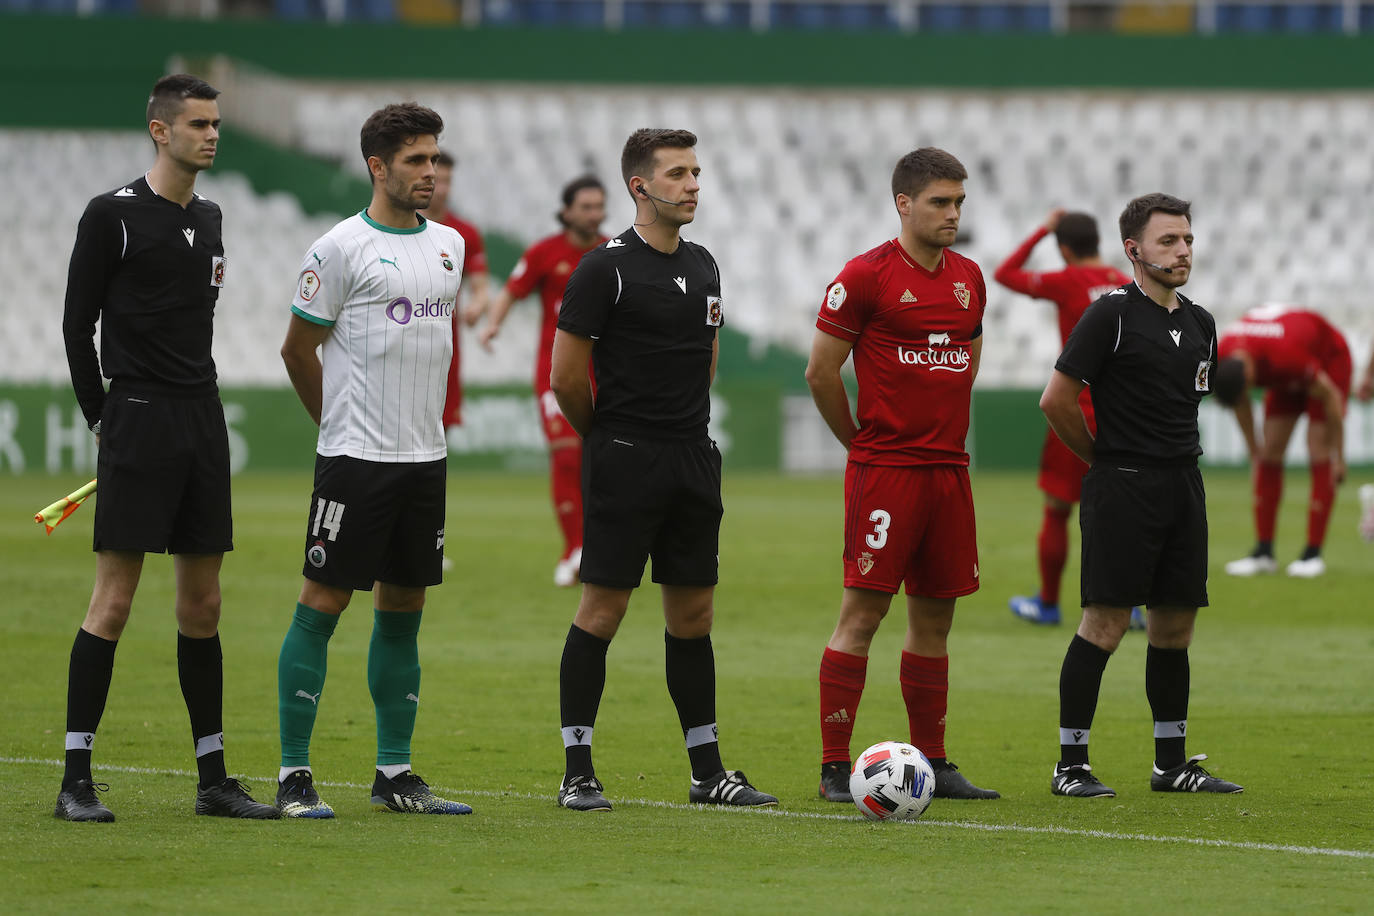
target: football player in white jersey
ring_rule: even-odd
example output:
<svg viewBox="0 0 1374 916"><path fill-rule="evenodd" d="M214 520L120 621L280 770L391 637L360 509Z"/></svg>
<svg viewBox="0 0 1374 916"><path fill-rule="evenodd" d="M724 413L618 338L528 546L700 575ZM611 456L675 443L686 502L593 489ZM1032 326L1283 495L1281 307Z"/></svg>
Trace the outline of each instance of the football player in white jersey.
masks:
<svg viewBox="0 0 1374 916"><path fill-rule="evenodd" d="M286 817L329 818L335 814L314 789L308 746L324 686L328 641L355 590L372 591L375 619L368 659L368 680L376 711L378 738L377 766L371 797L373 808L407 813L467 814L470 806L437 797L410 768L410 746L420 694L417 636L427 587L441 582L447 452L441 413L452 350L452 324L465 246L457 231L416 214L433 200L442 119L432 110L408 103L387 106L371 114L361 130L361 148L371 176L373 196L367 209L339 223L312 246L303 259L282 356L300 400L320 429L304 550L303 587L279 657L279 715L282 751L277 806Z"/></svg>

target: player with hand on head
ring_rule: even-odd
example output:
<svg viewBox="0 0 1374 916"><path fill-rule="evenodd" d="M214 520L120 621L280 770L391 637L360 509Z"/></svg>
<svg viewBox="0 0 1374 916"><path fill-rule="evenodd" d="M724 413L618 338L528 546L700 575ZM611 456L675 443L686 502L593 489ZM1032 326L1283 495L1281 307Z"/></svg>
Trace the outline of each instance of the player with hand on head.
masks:
<svg viewBox="0 0 1374 916"><path fill-rule="evenodd" d="M314 788L308 750L325 682L328 642L356 589L373 592L374 618L366 674L377 717L377 765L370 799L375 809L418 814L468 814L470 806L438 797L411 768L411 744L420 696L418 634L428 586L440 584L445 529L446 447L441 409L452 351L452 329L466 246L458 232L417 214L433 200L442 119L431 109L409 102L376 110L361 127L361 149L374 189L367 209L339 223L313 245L303 259L282 356L295 390L319 429L313 491L308 509L301 592L279 655L278 684L282 757L276 803L286 817L329 818L335 814Z"/></svg>
<svg viewBox="0 0 1374 916"><path fill-rule="evenodd" d="M564 230L540 240L525 251L501 291L496 296L478 340L489 351L513 303L538 290L542 306L542 319L535 360L534 391L549 445L552 499L557 520L564 539L564 549L554 571L554 585L568 587L578 583L582 549L581 440L561 411L550 386L552 348L564 292L573 271L584 254L606 241L599 228L605 217L605 188L597 178L586 174L564 185L561 196L563 206L556 216Z"/></svg>
<svg viewBox="0 0 1374 916"><path fill-rule="evenodd" d="M1084 479L1080 510L1083 616L1063 660L1060 677L1060 758L1052 774L1051 793L1071 797L1114 797L1092 770L1087 749L1105 667L1127 629L1133 605L1148 607L1145 688L1153 719L1155 754L1150 783L1153 791L1235 793L1242 787L1209 774L1200 764L1206 755L1186 756L1187 717L1190 694L1189 650L1199 607L1207 606L1207 500L1197 459L1201 452L1197 406L1210 389L1216 357L1216 328L1211 315L1176 291L1190 279L1194 244L1189 202L1158 192L1131 200L1118 219L1123 248L1134 265L1134 282L1104 295L1089 307L1071 333L1039 403L1055 433L1090 467ZM1090 433L1079 401L1084 386L1091 385L1097 433Z"/></svg>
<svg viewBox="0 0 1374 916"><path fill-rule="evenodd" d="M1283 486L1283 459L1300 415L1308 415L1307 444L1311 477L1306 546L1300 557L1286 566L1288 576L1313 579L1326 571L1321 553L1338 486L1345 477L1344 442L1344 416L1352 378L1352 362L1348 345L1339 331L1315 311L1271 305L1246 312L1240 322L1222 334L1218 346L1220 360L1213 380L1218 400L1234 412L1252 464L1253 508L1258 541L1249 555L1225 564L1227 574L1246 577L1278 571L1273 547ZM1249 393L1252 386L1266 388L1262 428L1257 432Z"/></svg>
<svg viewBox="0 0 1374 916"><path fill-rule="evenodd" d="M1056 307L1061 341L1066 343L1072 330L1087 307L1100 296L1130 281L1128 277L1100 259L1098 223L1090 214L1053 209L1042 224L995 270L994 280L1023 295L1050 300ZM1078 502L1087 465L1067 448L1052 429L1047 429L1040 461L1038 484L1045 495L1044 514L1036 545L1041 587L1037 595L1012 597L1009 603L1012 612L1021 619L1040 624L1060 623L1059 595L1061 580L1068 553L1068 523L1074 504ZM1035 246L1052 233L1066 267L1058 271L1032 272L1023 269ZM1091 398L1086 388L1080 398L1080 405L1090 432L1095 432ZM1137 608L1132 615L1133 628L1145 626Z"/></svg>
<svg viewBox="0 0 1374 916"><path fill-rule="evenodd" d="M220 568L232 541L228 438L212 352L214 311L226 272L219 206L195 193L196 177L214 163L219 135L218 91L197 77L180 74L158 80L147 103L147 127L156 148L156 160L145 176L91 200L79 224L70 264L63 329L75 396L100 446L93 546L97 554L96 580L88 609L71 651L68 681L65 770L54 816L73 821L114 821L114 814L98 799L91 771L92 747L110 689L116 645L126 625L147 552L173 553L176 579L177 659L179 681L190 717L199 779L196 814L258 819L277 818L275 808L257 802L225 771L223 723L223 663L218 627L221 614ZM101 358L97 358L93 340L97 320L102 325ZM112 381L107 394L101 371Z"/></svg>
<svg viewBox="0 0 1374 916"><path fill-rule="evenodd" d="M900 666L901 691L906 705L911 741L933 764L936 798L995 799L1000 793L974 786L947 758L944 740L948 694L948 638L958 597L973 593L979 586L975 521L966 447L972 387L981 356L986 290L979 266L954 251L968 173L955 157L940 149L922 148L901 157L892 174L891 191L900 222L899 236L849 261L828 288L819 312L806 378L821 416L848 453L845 481L844 584L839 620L823 654L819 673L822 756L820 796L831 801L853 801L849 790L850 742L865 681L870 644L898 589L905 581L907 626ZM852 353L858 384L858 423L854 419L840 370Z"/></svg>
<svg viewBox="0 0 1374 916"><path fill-rule="evenodd" d="M666 683L681 725L691 768L689 802L751 807L777 805L777 799L752 787L742 772L724 769L718 743L714 652L711 640L721 517L721 453L709 436L710 396L718 352L718 329L724 321L719 268L708 250L681 237L681 229L695 219L700 189L695 134L685 130L641 129L629 136L621 156L622 178L636 205L635 225L581 258L564 292L552 353L551 386L563 415L583 439L584 531L580 598L560 664L560 718L566 769L557 795L560 806L581 811L611 810L591 760L593 731L605 683L607 652L651 556L653 581L660 585L665 623ZM591 361L596 390L587 373Z"/></svg>

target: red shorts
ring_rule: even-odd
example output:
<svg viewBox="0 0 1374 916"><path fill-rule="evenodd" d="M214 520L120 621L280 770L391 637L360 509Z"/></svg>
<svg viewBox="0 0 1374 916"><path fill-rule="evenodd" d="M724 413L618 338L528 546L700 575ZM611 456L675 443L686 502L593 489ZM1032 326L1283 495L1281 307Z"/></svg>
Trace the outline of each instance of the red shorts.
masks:
<svg viewBox="0 0 1374 916"><path fill-rule="evenodd" d="M973 593L979 586L974 507L967 468L952 466L888 467L849 462L845 480L845 522L844 585L895 594L903 581L908 595L937 598L953 598Z"/></svg>
<svg viewBox="0 0 1374 916"><path fill-rule="evenodd" d="M1306 413L1310 422L1325 422L1325 408L1319 400L1310 398L1304 389L1270 388L1266 391L1264 406L1265 416L1281 415L1292 416ZM1348 401L1352 376L1352 361L1348 347L1343 342L1338 351L1329 353L1323 362L1324 370L1342 393L1343 401Z"/></svg>
<svg viewBox="0 0 1374 916"><path fill-rule="evenodd" d="M1047 495L1066 503L1076 503L1080 500L1083 478L1089 467L1066 446L1051 428L1047 433L1041 456L1038 486Z"/></svg>

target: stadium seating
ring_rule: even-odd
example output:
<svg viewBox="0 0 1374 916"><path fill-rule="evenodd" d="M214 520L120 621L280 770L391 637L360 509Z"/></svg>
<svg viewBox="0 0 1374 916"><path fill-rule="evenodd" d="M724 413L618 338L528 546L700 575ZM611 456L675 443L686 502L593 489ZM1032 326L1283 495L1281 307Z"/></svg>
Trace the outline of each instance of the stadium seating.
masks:
<svg viewBox="0 0 1374 916"><path fill-rule="evenodd" d="M897 223L886 188L895 157L917 145L939 145L957 154L971 171L959 249L979 261L990 284L981 385L1039 386L1059 347L1051 310L993 284L992 270L1055 205L1096 213L1109 260L1125 268L1115 237L1115 217L1128 197L1160 188L1194 200L1197 272L1187 291L1226 322L1263 301L1299 302L1322 309L1351 334L1361 359L1374 326L1363 298L1365 256L1374 244L1374 130L1368 94L1274 95L1193 92L1187 94L768 91L699 90L666 98L649 90L439 84L414 89L451 125L444 141L460 159L454 194L458 209L484 229L523 243L552 232L560 185L581 171L596 172L611 188L607 230L627 226L633 211L618 182L619 143L633 128L649 124L685 125L701 134L702 209L686 235L711 247L723 267L728 325L757 339L806 351L823 288L846 260L896 234ZM230 275L221 302L219 360L227 380L281 383L276 347L300 256L334 218L304 216L289 197L258 195L238 176L210 172L200 188L225 209ZM72 234L85 199L145 169L148 147L138 135L0 131L0 166L18 172L38 163L39 175L18 187L22 212L45 212L15 244L0 247L0 272L21 282L21 301L57 303L62 295ZM362 175L355 131L368 112L391 99L387 88L310 84L294 94L301 147ZM36 348L28 310L0 309L0 359L13 378L64 380L66 374L55 321ZM464 348L468 367L477 379L524 382L531 366L534 308L516 308L495 358ZM1059 259L1048 242L1035 251L1032 268L1054 269Z"/></svg>

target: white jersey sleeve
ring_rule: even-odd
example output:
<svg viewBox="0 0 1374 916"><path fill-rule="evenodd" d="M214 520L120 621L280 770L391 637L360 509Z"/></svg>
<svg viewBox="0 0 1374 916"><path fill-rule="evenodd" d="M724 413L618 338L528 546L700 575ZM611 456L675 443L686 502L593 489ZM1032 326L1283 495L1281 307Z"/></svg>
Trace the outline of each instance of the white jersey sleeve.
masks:
<svg viewBox="0 0 1374 916"><path fill-rule="evenodd" d="M329 234L314 242L302 261L291 309L293 313L315 324L333 326L337 320L348 294L348 268L337 241Z"/></svg>

